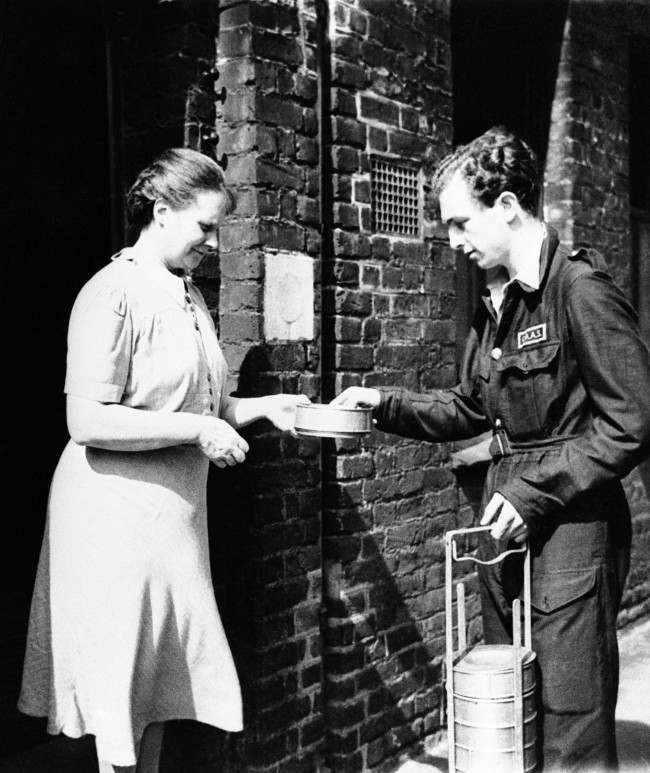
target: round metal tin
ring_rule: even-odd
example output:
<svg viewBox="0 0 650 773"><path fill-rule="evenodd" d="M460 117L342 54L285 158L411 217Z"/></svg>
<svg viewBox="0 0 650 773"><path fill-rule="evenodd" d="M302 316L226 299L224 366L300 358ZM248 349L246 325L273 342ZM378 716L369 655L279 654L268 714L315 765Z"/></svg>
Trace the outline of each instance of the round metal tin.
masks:
<svg viewBox="0 0 650 773"><path fill-rule="evenodd" d="M369 434L372 430L372 408L350 408L314 403L296 406L295 431L301 435L315 437L354 438Z"/></svg>

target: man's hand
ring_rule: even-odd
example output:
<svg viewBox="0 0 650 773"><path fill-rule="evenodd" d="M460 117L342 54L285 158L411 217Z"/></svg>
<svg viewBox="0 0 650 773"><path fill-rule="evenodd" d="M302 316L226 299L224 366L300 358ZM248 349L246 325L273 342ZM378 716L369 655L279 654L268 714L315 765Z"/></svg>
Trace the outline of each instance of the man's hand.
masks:
<svg viewBox="0 0 650 773"><path fill-rule="evenodd" d="M519 543L524 542L528 536L528 529L522 518L514 506L499 493L495 493L487 505L479 525L487 525L494 521L490 535L496 540L508 541L513 540Z"/></svg>
<svg viewBox="0 0 650 773"><path fill-rule="evenodd" d="M345 408L370 407L374 409L379 406L381 399L381 393L376 389L353 386L346 389L331 401L330 405Z"/></svg>

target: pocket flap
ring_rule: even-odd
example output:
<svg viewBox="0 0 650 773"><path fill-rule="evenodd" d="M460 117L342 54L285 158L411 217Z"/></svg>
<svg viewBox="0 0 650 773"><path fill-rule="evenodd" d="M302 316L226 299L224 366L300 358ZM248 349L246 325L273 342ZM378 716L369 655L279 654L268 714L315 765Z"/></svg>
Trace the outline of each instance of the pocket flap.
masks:
<svg viewBox="0 0 650 773"><path fill-rule="evenodd" d="M593 590L596 580L596 572L594 568L572 572L562 572L540 576L536 578L531 589L531 606L541 613L550 613L587 595Z"/></svg>
<svg viewBox="0 0 650 773"><path fill-rule="evenodd" d="M510 353L504 353L501 358L497 361L497 371L503 371L509 368L515 368L523 373L544 368L548 366L558 353L560 345L560 341L552 341L533 347L523 349L519 351Z"/></svg>

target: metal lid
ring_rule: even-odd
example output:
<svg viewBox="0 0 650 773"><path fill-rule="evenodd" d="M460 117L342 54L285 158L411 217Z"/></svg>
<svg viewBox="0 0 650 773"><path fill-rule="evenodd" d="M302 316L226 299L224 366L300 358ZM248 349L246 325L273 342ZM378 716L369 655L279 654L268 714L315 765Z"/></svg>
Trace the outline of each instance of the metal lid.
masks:
<svg viewBox="0 0 650 773"><path fill-rule="evenodd" d="M492 673L511 672L513 668L514 647L512 645L500 644L498 645L478 645L473 648L454 666L454 670L463 673L481 673L488 672ZM527 665L534 660L535 654L529 650L522 650L523 665Z"/></svg>

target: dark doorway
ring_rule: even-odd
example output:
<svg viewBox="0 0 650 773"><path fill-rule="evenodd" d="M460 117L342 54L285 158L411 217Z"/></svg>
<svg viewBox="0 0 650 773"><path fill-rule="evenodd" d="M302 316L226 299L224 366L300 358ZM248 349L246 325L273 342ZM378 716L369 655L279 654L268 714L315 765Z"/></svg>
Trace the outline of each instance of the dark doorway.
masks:
<svg viewBox="0 0 650 773"><path fill-rule="evenodd" d="M67 322L72 302L82 284L106 261L111 249L109 128L107 101L107 73L105 32L99 3L77 0L5 0L0 8L2 136L4 193L2 197L4 281L2 335L6 417L2 437L4 505L0 600L0 757L43 736L43 723L20 717L15 707L22 668L22 659L31 592L44 524L50 478L67 438L63 393Z"/></svg>
<svg viewBox="0 0 650 773"><path fill-rule="evenodd" d="M568 2L563 0L451 0L451 32L454 105L454 144L465 143L495 125L504 125L527 140L538 155L542 169L547 149L552 106Z"/></svg>

